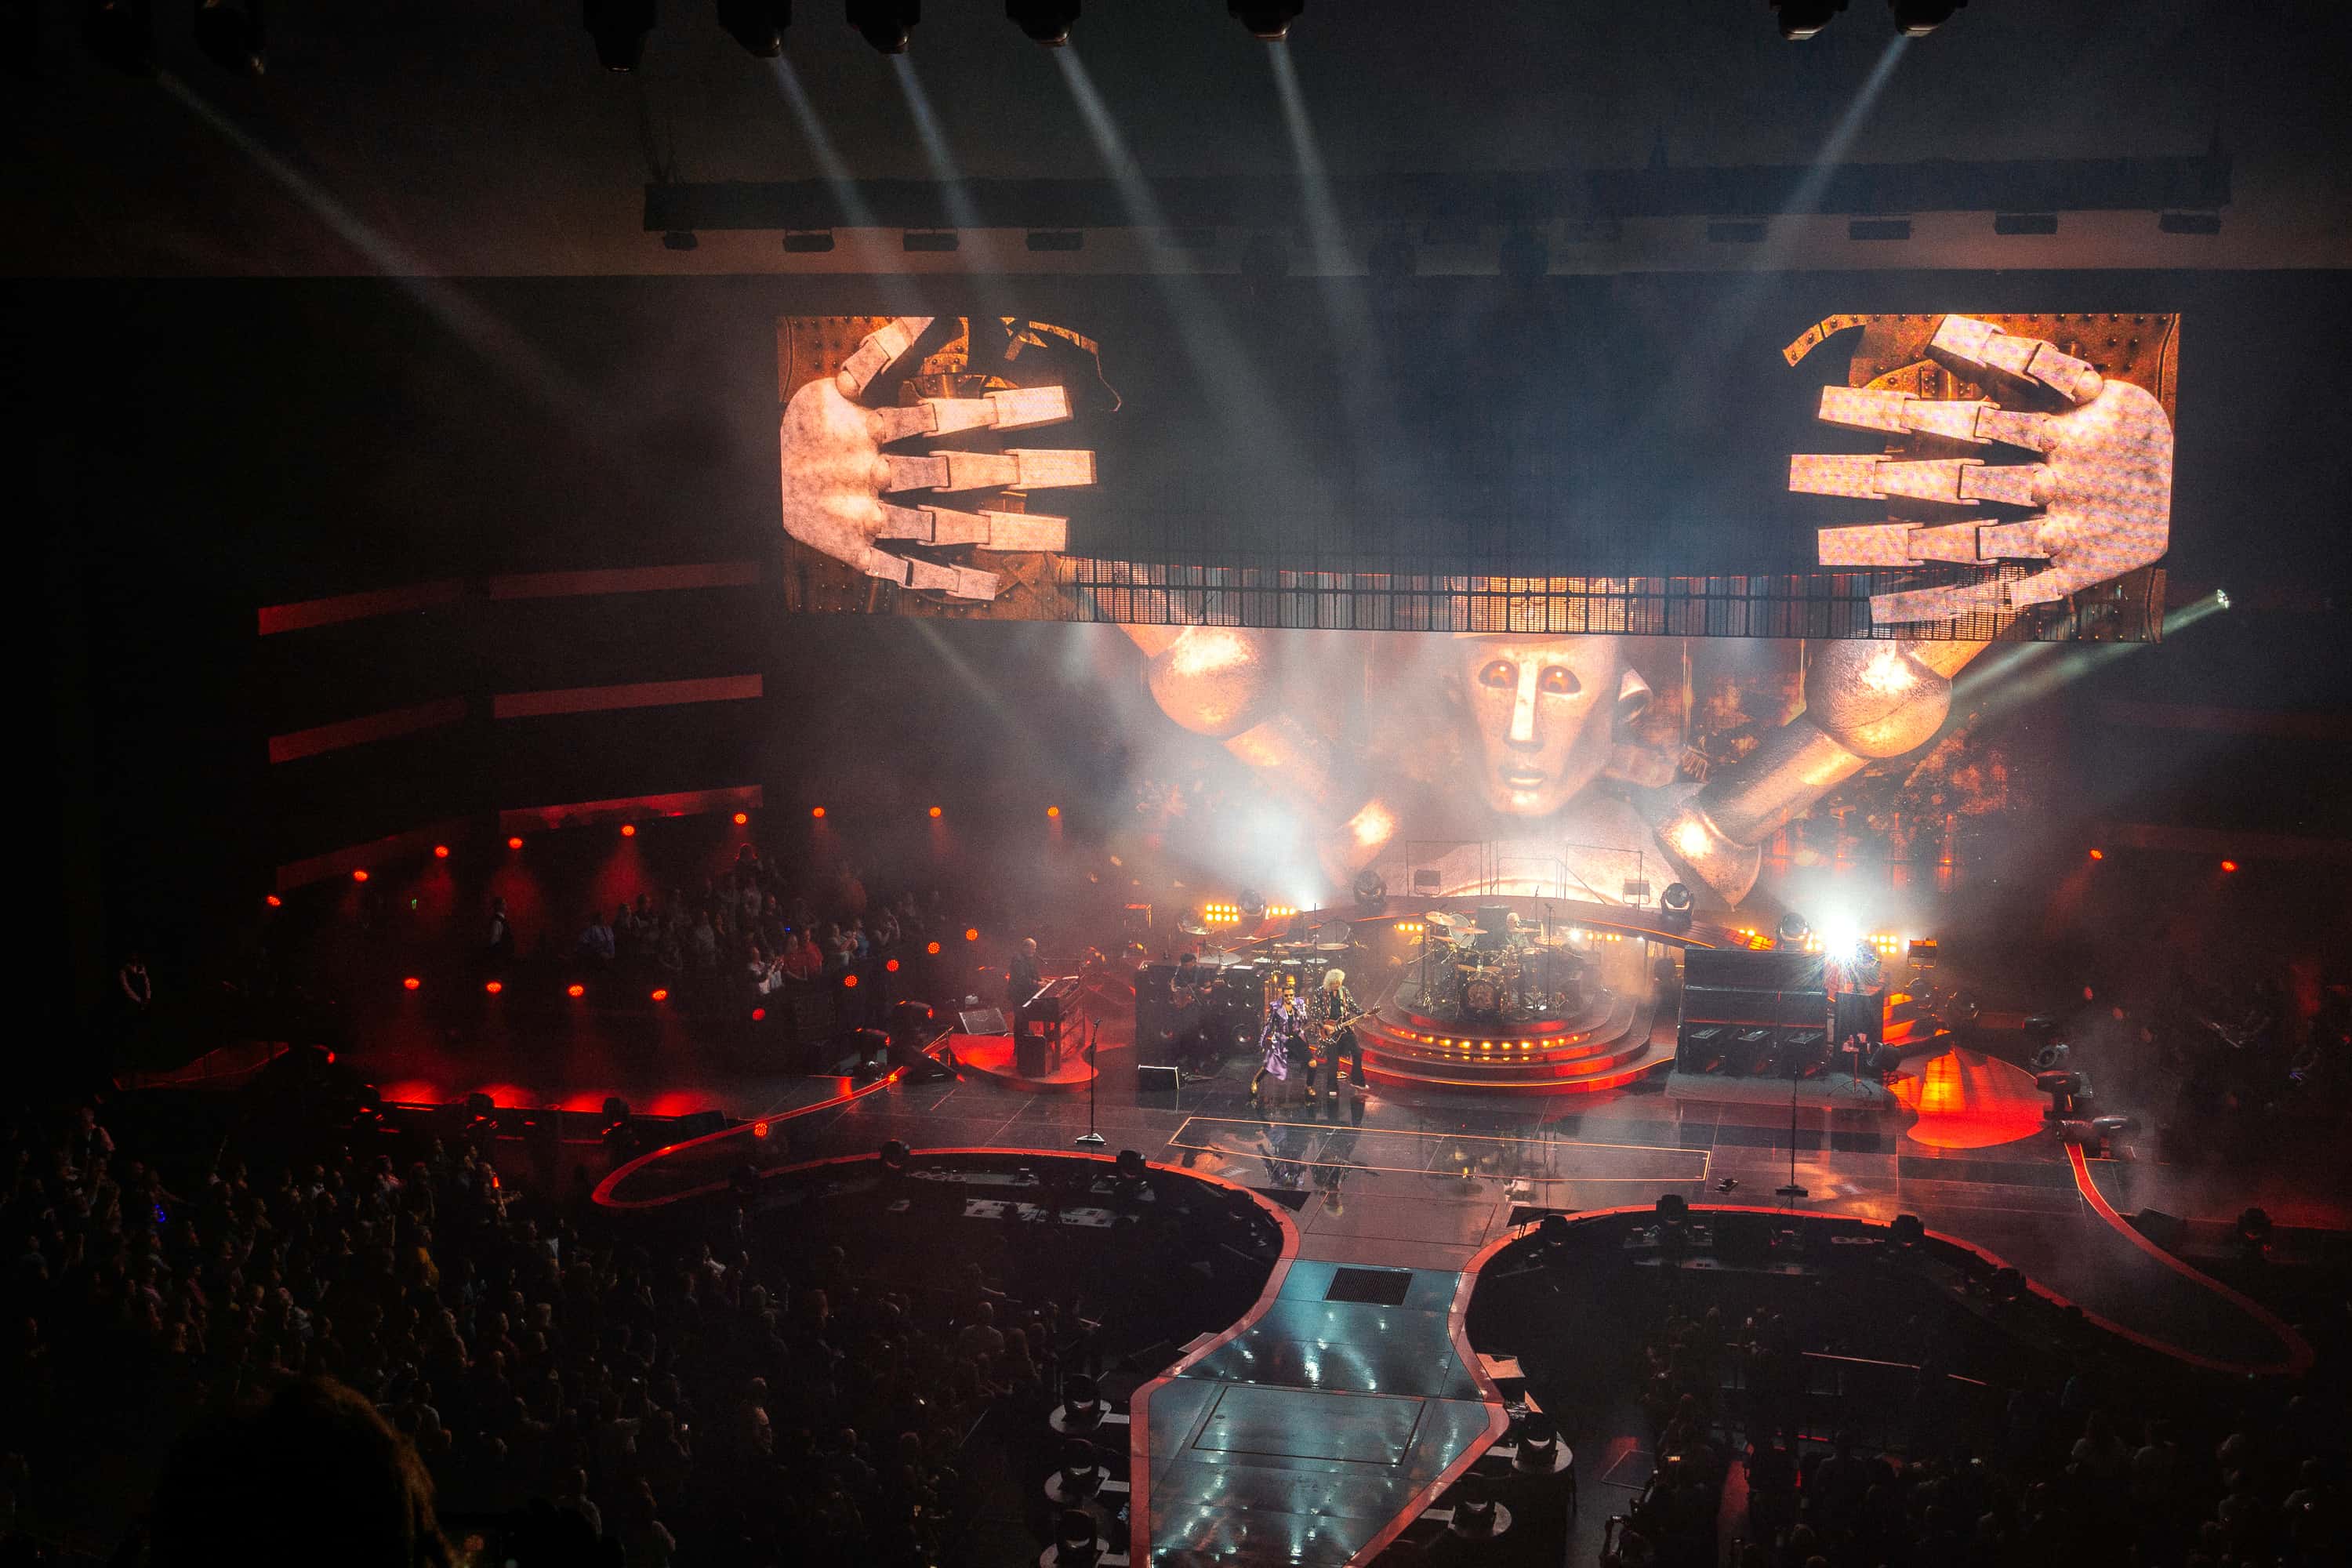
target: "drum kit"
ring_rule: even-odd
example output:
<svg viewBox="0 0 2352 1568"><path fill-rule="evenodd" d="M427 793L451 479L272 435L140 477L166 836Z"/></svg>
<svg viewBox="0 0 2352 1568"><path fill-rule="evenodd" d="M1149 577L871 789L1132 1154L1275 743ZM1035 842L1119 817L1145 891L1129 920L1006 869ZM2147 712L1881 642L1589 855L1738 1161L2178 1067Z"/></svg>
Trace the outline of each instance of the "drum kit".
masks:
<svg viewBox="0 0 2352 1568"><path fill-rule="evenodd" d="M1451 1003L1461 1017L1486 1024L1573 1012L1581 1005L1583 960L1569 949L1569 931L1489 910L1484 918L1507 921L1499 930L1482 926L1472 917L1453 911L1431 910L1423 914L1421 998L1424 1009Z"/></svg>

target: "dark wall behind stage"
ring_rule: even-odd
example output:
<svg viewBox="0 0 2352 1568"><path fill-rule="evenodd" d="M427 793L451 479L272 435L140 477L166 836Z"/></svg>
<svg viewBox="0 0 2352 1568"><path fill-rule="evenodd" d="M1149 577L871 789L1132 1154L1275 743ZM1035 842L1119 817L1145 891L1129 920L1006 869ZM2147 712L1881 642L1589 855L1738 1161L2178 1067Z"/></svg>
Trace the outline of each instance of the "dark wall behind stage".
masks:
<svg viewBox="0 0 2352 1568"><path fill-rule="evenodd" d="M900 279L55 283L10 286L12 424L28 442L49 614L39 626L58 755L44 850L69 899L60 948L88 987L97 963L129 941L201 945L257 900L274 866L431 821L611 795L757 783L780 805L872 778L915 796L961 782L973 799L1000 767L1118 792L1118 759L1074 719L1060 746L1013 755L980 690L1038 714L1063 701L1052 628L961 628L948 644L919 626L780 621L771 590L777 554L774 321L780 315L1009 309L1096 336L1127 406L1099 421L1102 483L1071 500L1075 547L1109 552L1150 511L1185 513L1278 542L1374 517L1392 533L1425 525L1460 549L1531 547L1575 570L1725 571L1802 563L1820 506L1784 493L1788 453L1820 448L1812 394L1831 371L1782 363L1780 344L1819 317L1856 310L2179 311L2183 317L2170 576L2179 593L2224 585L2239 609L2052 689L2070 745L2099 758L2071 809L2330 839L2347 835L2336 795L2307 785L2343 768L2347 459L2327 378L2352 333L2352 296L2341 273L1876 274L1413 279L1385 295L1365 339L1335 340L1318 281L1197 280L1207 314L1180 314L1150 279L1095 278L951 284ZM509 721L488 716L499 693L761 675L760 698ZM487 595L499 574L758 562L763 579L736 586L518 602ZM259 607L426 583L457 584L439 606L272 637L256 636ZM273 767L268 737L457 698L464 721ZM2307 716L2186 730L2092 721L2119 704Z"/></svg>

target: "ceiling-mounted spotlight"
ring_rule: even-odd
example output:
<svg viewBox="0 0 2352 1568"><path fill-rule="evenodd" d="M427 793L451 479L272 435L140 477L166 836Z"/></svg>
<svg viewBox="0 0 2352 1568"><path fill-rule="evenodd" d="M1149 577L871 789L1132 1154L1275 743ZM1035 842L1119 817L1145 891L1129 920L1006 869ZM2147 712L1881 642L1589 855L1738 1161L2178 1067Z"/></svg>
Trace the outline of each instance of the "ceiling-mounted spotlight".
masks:
<svg viewBox="0 0 2352 1568"><path fill-rule="evenodd" d="M1303 0L1228 0L1228 14L1243 25L1252 35L1262 41L1274 42L1286 40L1290 26L1303 12Z"/></svg>
<svg viewBox="0 0 2352 1568"><path fill-rule="evenodd" d="M911 29L919 20L919 0L845 0L845 15L849 25L873 47L883 54L900 54L908 51L911 37Z"/></svg>
<svg viewBox="0 0 2352 1568"><path fill-rule="evenodd" d="M791 23L791 0L717 0L716 11L719 23L740 46L754 58L772 58L782 55L784 32Z"/></svg>
<svg viewBox="0 0 2352 1568"><path fill-rule="evenodd" d="M265 71L261 0L240 0L233 5L226 0L196 0L193 21L194 38L201 53L221 68L233 74L259 76Z"/></svg>
<svg viewBox="0 0 2352 1568"><path fill-rule="evenodd" d="M583 0L583 27L592 35L600 66L612 72L632 72L641 64L645 44L656 22L656 0Z"/></svg>
<svg viewBox="0 0 2352 1568"><path fill-rule="evenodd" d="M1845 9L1846 0L1771 0L1780 31L1784 38L1794 40L1809 39L1826 27L1835 16Z"/></svg>
<svg viewBox="0 0 2352 1568"><path fill-rule="evenodd" d="M1071 28L1080 15L1080 0L1006 0L1006 16L1030 39L1048 47L1066 46Z"/></svg>
<svg viewBox="0 0 2352 1568"><path fill-rule="evenodd" d="M1966 5L1968 0L1888 0L1896 31L1906 37L1921 37L1927 35L1949 19L1957 10Z"/></svg>
<svg viewBox="0 0 2352 1568"><path fill-rule="evenodd" d="M89 53L108 67L131 74L143 75L152 67L152 33L150 0L84 0L81 15L83 44Z"/></svg>

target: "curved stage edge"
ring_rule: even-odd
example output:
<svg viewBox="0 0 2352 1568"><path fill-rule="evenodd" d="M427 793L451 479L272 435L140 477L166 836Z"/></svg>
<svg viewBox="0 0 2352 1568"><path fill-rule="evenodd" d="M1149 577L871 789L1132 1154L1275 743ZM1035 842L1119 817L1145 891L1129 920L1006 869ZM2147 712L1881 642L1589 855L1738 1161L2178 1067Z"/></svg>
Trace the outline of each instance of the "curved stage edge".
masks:
<svg viewBox="0 0 2352 1568"><path fill-rule="evenodd" d="M2076 1189L2095 1215L2139 1253L2254 1321L2278 1341L2284 1352L2281 1359L2252 1364L2209 1357L2083 1310L2085 1316L2105 1329L2146 1348L2203 1369L2238 1375L2300 1375L2315 1363L2315 1351L2303 1335L2263 1306L2158 1246L2114 1208L2096 1185L2081 1146L2070 1143L2067 1152Z"/></svg>
<svg viewBox="0 0 2352 1568"><path fill-rule="evenodd" d="M726 1189L734 1170L748 1163L761 1178L780 1174L806 1163L791 1161L789 1140L773 1146L765 1143L775 1129L796 1119L839 1107L889 1088L905 1077L903 1067L860 1086L848 1079L809 1079L804 1082L829 1082L839 1086L831 1095L775 1111L703 1136L656 1149L629 1161L611 1172L592 1192L593 1203L614 1210L646 1210L707 1195ZM671 1166L691 1167L684 1186L646 1194L623 1194L629 1184L650 1184L656 1173L667 1174ZM755 1156L771 1152L786 1156L782 1163L761 1167ZM732 1152L740 1156L731 1163L726 1157ZM738 1143L740 1150L722 1146Z"/></svg>
<svg viewBox="0 0 2352 1568"><path fill-rule="evenodd" d="M2252 1319L2277 1341L2282 1354L2263 1362L2233 1361L2204 1355L2119 1322L2082 1304L1981 1244L1931 1227L1921 1232L1927 1240L1976 1257L1988 1269L2014 1269L2031 1292L2055 1308L2079 1314L2085 1322L2136 1346L2196 1369L2232 1376L2294 1376L2309 1370L2315 1359L2314 1349L2299 1332L2266 1309L2168 1253L2163 1253L2100 1199L2093 1202L2104 1219L2174 1273ZM1690 1203L1687 1206L1691 1215L1733 1213L1757 1214L1780 1219L1818 1218L1883 1233L1892 1231L1890 1225L1838 1215L1815 1215L1777 1206ZM1471 1280L1500 1252L1535 1234L1534 1224L1519 1227L1490 1242L1465 1266L1465 1280ZM1570 1218L1572 1225L1605 1218L1648 1215L1656 1212L1651 1204L1580 1211ZM2090 1177L2075 1150L2077 1180L2090 1192Z"/></svg>

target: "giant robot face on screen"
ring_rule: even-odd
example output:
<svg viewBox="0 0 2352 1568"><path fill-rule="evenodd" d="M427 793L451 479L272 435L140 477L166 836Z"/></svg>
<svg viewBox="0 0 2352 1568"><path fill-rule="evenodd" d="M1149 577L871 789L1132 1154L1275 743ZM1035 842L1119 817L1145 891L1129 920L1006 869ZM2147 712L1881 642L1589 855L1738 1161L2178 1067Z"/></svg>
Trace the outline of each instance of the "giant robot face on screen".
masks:
<svg viewBox="0 0 2352 1568"><path fill-rule="evenodd" d="M788 600L797 607L985 618L1115 620L1144 658L1143 680L1168 721L1220 746L1294 814L1316 866L1335 887L1374 870L1399 891L1523 893L1645 902L1675 879L1726 905L1746 898L1774 836L1833 796L1882 836L1915 837L1984 795L1945 746L1955 676L1994 639L2133 594L2142 598L2168 542L2175 317L1968 317L1961 314L1832 317L1780 351L1792 366L1832 335L1859 329L1845 384L1820 388L1820 419L1874 439L1880 450L1791 457L1790 490L1881 504L1880 521L1825 522L1812 545L1822 568L1870 573L1866 635L1798 641L1655 637L1624 581L1566 577L1422 578L1423 631L1287 631L1238 624L1240 598L1166 590L1219 579L1076 554L1065 518L1031 509L1033 496L1096 481L1093 452L1003 436L1063 422L1101 384L1097 345L1061 327L1007 320L964 320L794 318L780 323L781 477ZM1119 596L1107 614L1104 582L1151 585Z"/></svg>

